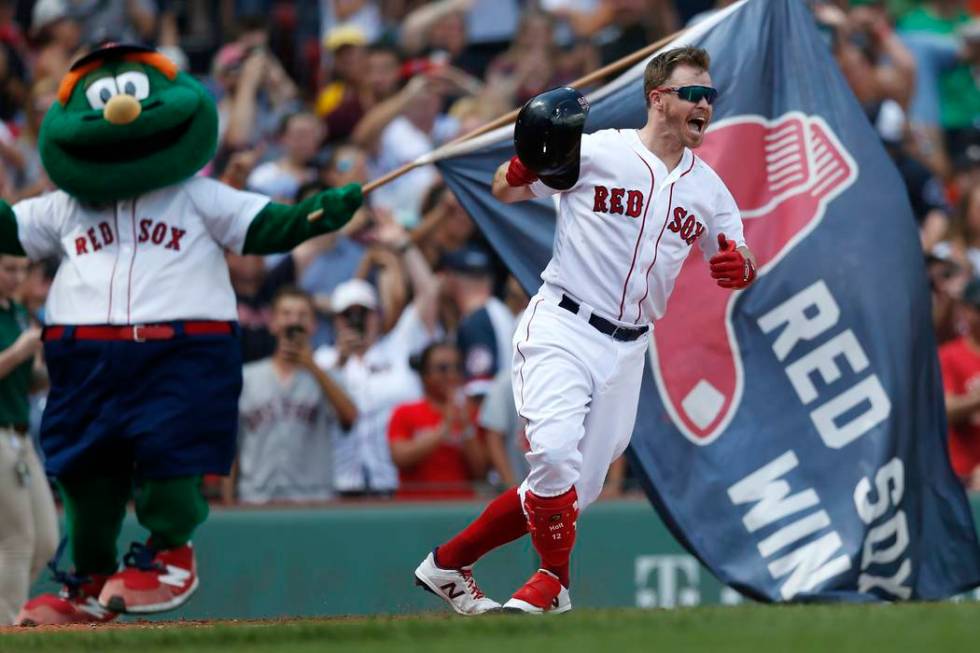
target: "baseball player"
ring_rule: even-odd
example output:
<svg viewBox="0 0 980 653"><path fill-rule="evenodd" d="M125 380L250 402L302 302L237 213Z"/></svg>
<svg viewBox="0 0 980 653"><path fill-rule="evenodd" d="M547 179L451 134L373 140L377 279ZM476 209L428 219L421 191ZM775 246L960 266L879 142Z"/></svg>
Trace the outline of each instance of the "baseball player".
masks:
<svg viewBox="0 0 980 653"><path fill-rule="evenodd" d="M651 326L664 312L674 281L693 246L698 245L710 262L710 273L722 288L745 288L755 277L754 258L744 243L739 208L721 180L692 150L702 143L718 93L712 85L707 51L686 47L664 52L648 62L643 79L648 121L640 130L605 130L581 137L588 105L574 89L556 89L532 99L522 110L515 128L516 157L498 167L492 193L504 203L557 195L558 216L553 255L542 275L543 282L515 330L513 362L514 401L519 414L527 423L529 473L522 483L493 500L471 525L428 555L415 571L417 583L447 601L459 613L473 616L500 606L481 592L472 575L472 565L488 551L528 533L541 559L540 569L504 604L503 609L532 613L570 611L569 560L575 542L577 515L599 496L609 465L625 450L632 433Z"/></svg>
<svg viewBox="0 0 980 653"><path fill-rule="evenodd" d="M49 293L43 337L51 384L40 433L47 473L56 479L63 499L73 573L59 572L63 593L38 596L25 604L17 620L22 624L53 624L108 621L122 612L146 614L172 609L185 603L198 587L197 565L190 538L209 512L199 488L202 474L228 474L234 455L242 374L235 301L223 252L262 254L288 250L304 240L344 225L361 203L361 187L351 186L317 194L291 207L273 203L265 196L240 191L194 174L213 157L217 141L217 113L212 98L201 85L158 52L139 46L115 45L93 51L74 63L60 85L59 97L43 120L39 143L41 159L58 191L9 206L0 201L0 252L39 258L59 257L61 263ZM137 520L150 533L146 542L134 542L120 567L116 543L129 500L134 499Z"/></svg>

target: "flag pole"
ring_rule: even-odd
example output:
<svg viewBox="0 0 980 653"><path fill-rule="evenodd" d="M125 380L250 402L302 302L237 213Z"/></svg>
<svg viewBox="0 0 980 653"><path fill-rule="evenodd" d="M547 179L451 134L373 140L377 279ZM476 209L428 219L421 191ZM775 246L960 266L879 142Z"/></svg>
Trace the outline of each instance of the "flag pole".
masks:
<svg viewBox="0 0 980 653"><path fill-rule="evenodd" d="M637 63L679 37L686 30L682 29L664 37L649 45L600 68L570 83L569 86L576 87L587 86L610 75L617 73ZM361 188L365 196L375 189L417 168L432 162L428 154L389 172L377 179L370 181ZM475 138L514 121L521 109L515 109L494 120L448 142L442 148L450 147ZM310 213L308 217L310 221L318 220L322 215L322 209Z"/></svg>
<svg viewBox="0 0 980 653"><path fill-rule="evenodd" d="M622 58L596 70L568 84L570 86L576 88L589 85L610 75L621 71L635 64L674 40L682 34L684 30L680 30L664 37L653 43ZM482 135L500 127L515 121L520 109L515 109L494 120L448 142L443 147L449 147ZM365 186L365 192L369 192L368 188L376 182L371 182ZM384 183L390 180L383 177L376 180L380 182L384 179Z"/></svg>

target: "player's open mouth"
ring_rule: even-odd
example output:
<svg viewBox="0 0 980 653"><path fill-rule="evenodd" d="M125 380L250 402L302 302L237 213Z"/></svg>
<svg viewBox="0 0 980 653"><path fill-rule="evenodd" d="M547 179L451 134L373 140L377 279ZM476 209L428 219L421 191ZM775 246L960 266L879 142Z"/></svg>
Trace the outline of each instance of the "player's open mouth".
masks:
<svg viewBox="0 0 980 653"><path fill-rule="evenodd" d="M169 147L180 141L190 127L194 119L191 117L169 129L142 138L129 140L111 144L87 145L62 145L69 155L81 160L88 161L110 163L139 159Z"/></svg>
<svg viewBox="0 0 980 653"><path fill-rule="evenodd" d="M703 131L707 123L706 119L701 117L697 117L689 120L687 124L692 131L700 135Z"/></svg>

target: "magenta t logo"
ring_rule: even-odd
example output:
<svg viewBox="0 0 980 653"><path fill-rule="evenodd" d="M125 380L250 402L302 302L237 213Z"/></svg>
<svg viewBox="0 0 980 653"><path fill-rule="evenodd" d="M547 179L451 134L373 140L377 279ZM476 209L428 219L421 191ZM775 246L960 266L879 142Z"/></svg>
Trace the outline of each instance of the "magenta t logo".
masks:
<svg viewBox="0 0 980 653"><path fill-rule="evenodd" d="M858 171L854 161L821 117L791 112L771 121L759 116L740 116L721 121L711 128L697 154L721 176L735 198L743 217L746 242L757 257L760 277L764 275L820 223L828 204L855 181ZM744 381L741 356L731 322L731 311L738 294L717 287L700 256L692 255L687 259L677 279L665 317L655 323L651 362L660 395L675 425L689 440L702 445L711 443L727 426L740 404Z"/></svg>

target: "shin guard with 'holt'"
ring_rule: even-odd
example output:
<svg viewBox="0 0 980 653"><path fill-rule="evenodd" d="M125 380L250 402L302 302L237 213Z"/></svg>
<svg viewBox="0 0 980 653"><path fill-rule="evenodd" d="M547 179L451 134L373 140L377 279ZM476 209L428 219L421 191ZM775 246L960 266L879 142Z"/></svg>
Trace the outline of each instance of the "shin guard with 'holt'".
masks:
<svg viewBox="0 0 980 653"><path fill-rule="evenodd" d="M528 520L528 526L533 545L541 558L541 567L556 574L564 587L569 586L569 563L576 536L576 523L578 515L577 493L574 487L562 494L552 497L540 497L527 490L524 499L524 507Z"/></svg>

